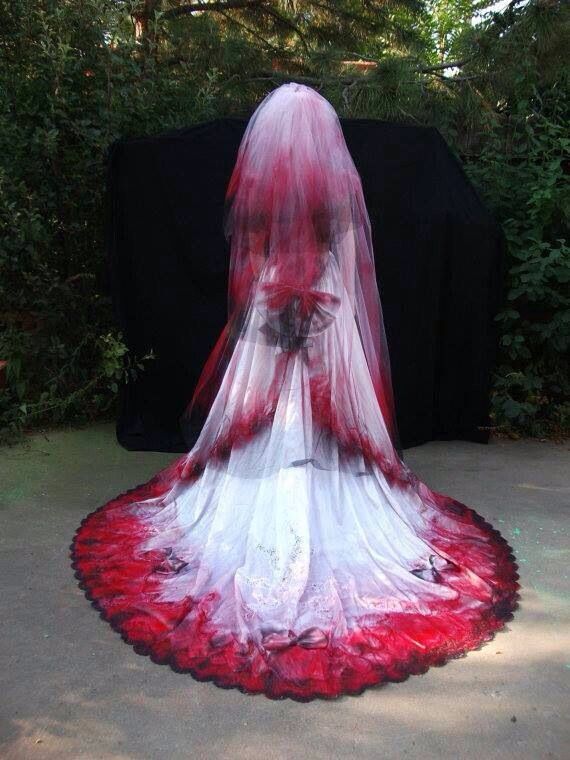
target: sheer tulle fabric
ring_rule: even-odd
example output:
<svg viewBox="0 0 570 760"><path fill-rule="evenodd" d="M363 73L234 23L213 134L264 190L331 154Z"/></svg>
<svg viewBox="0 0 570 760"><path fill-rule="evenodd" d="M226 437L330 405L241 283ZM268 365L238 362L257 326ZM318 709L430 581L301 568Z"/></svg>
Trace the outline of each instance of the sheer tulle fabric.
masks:
<svg viewBox="0 0 570 760"><path fill-rule="evenodd" d="M326 306L315 289L331 252L336 261L351 305L377 399L393 439L397 439L389 360L376 277L370 226L360 179L346 145L338 118L330 103L308 87L292 84L279 87L261 103L247 126L227 192L225 231L231 243L228 308L228 324L205 367L197 387L189 413L201 418L206 415L215 396L266 262L272 269L271 283L265 285L270 304L283 317L291 307L297 311L297 319L307 322L298 326L302 333L311 324L315 306Z"/></svg>
<svg viewBox="0 0 570 760"><path fill-rule="evenodd" d="M263 102L247 128L229 190L228 230L232 241L229 325L205 371L195 404L212 395L205 425L194 449L148 483L106 505L83 521L73 544L74 566L85 590L107 620L140 652L222 686L302 700L359 692L372 684L402 679L478 646L504 624L516 603L517 571L507 543L472 510L427 488L406 468L395 450L390 384L369 231L360 185L331 105L307 88L287 84Z"/></svg>

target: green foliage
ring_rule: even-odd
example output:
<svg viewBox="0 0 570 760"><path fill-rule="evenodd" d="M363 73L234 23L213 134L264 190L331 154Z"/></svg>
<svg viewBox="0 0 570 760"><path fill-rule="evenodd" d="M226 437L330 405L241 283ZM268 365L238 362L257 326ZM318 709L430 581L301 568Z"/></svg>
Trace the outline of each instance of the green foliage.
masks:
<svg viewBox="0 0 570 760"><path fill-rule="evenodd" d="M570 213L570 131L569 71L565 64L570 28L570 11L564 4L539 2L517 7L512 3L504 14L491 16L487 23L464 34L462 54L472 60L463 70L463 75L472 76L484 108L466 145L473 155L467 158L467 171L502 224L508 247L508 268L505 306L497 316L500 338L500 354L496 369L492 401L495 424L512 434L568 435L570 416L570 381L568 360L570 345L570 250L567 232Z"/></svg>
<svg viewBox="0 0 570 760"><path fill-rule="evenodd" d="M500 327L500 357L496 372L493 405L496 422L508 428L516 428L534 435L559 434L568 429L570 410L570 248L566 238L570 213L570 179L568 175L568 161L570 157L570 138L565 128L569 113L566 93L554 85L542 93L534 92L531 117L528 102L519 101L507 128L499 125L493 129L477 162L471 166L471 176L483 189L489 202L503 221L510 259L506 305L497 316Z"/></svg>
<svg viewBox="0 0 570 760"><path fill-rule="evenodd" d="M0 53L0 273L1 324L0 359L7 360L7 388L0 392L0 436L9 437L24 427L88 419L110 412L120 380L131 375L143 360L129 356L116 330L104 284L103 198L106 150L119 137L156 132L213 116L209 90L215 71L197 81L180 74L174 78L168 68L147 74L132 38L132 26L123 6L90 0L80 3L39 3L29 0L4 5L2 16L8 21Z"/></svg>
<svg viewBox="0 0 570 760"><path fill-rule="evenodd" d="M474 13L484 11L485 3L468 0L392 0L274 0L216 12L180 14L178 0L39 0L0 0L3 25L0 41L0 358L7 361L6 388L0 391L0 438L33 426L83 420L111 413L118 387L143 369L152 356L131 357L115 327L105 285L103 223L105 155L117 138L155 133L228 114L246 115L268 90L292 78L318 86L344 116L365 116L437 126L464 161L471 176L505 228L509 259L507 303L497 318L502 342L492 402L498 427L538 435L561 432L568 425L568 305L569 253L565 235L568 219L568 77L564 67L569 34L569 9L554 0L510 3L504 13L491 13L472 24ZM458 69L444 69L453 60Z"/></svg>

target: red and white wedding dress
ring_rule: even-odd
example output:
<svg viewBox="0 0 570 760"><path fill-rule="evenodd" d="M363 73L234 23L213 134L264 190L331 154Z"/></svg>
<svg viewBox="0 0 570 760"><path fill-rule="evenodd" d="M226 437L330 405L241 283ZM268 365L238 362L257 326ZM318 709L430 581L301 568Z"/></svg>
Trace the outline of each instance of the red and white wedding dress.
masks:
<svg viewBox="0 0 570 760"><path fill-rule="evenodd" d="M140 653L223 687L301 700L358 693L375 684L403 679L479 646L503 626L515 606L518 586L515 561L504 538L471 509L426 487L403 463L397 451L389 369L368 219L360 182L332 106L312 89L293 84L280 87L262 102L248 125L228 190L226 228L231 245L229 321L204 370L190 409L206 419L194 449L147 483L109 502L84 520L72 545L73 563L83 589L105 619Z"/></svg>

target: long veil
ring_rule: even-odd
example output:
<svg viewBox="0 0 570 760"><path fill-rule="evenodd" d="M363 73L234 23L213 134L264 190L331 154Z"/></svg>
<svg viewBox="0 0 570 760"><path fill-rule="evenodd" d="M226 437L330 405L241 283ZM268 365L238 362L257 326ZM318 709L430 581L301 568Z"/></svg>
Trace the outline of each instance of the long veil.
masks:
<svg viewBox="0 0 570 760"><path fill-rule="evenodd" d="M294 332L297 340L307 339L306 331L317 330L326 324L325 312L334 311L337 296L316 290L330 255L334 258L356 322L374 391L393 444L399 448L388 351L376 275L370 223L364 199L361 181L346 145L338 117L330 103L311 88L294 83L282 86L268 95L257 108L245 131L226 195L225 233L231 244L228 298L228 322L201 374L185 420L195 430L208 414L253 303L261 290L266 294L265 321L283 335L285 314L289 319L289 333ZM344 415L338 407L332 411L339 421ZM264 276L270 269L272 282L264 281ZM334 408L336 399L328 399Z"/></svg>

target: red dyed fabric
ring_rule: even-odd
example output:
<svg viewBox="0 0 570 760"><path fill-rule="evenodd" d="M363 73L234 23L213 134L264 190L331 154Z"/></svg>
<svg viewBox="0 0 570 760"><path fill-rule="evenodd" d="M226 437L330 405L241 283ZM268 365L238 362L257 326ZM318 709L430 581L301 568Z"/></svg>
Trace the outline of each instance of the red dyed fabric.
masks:
<svg viewBox="0 0 570 760"><path fill-rule="evenodd" d="M106 504L83 521L72 544L73 563L80 584L95 607L138 653L223 687L301 701L359 693L367 687L421 673L484 643L512 616L518 589L516 566L511 550L500 534L472 510L420 482L398 455L389 371L368 223L361 187L332 107L312 89L288 84L271 94L259 107L246 132L229 188L226 228L232 244L229 321L204 370L192 407L205 409L207 418L195 447L152 480Z"/></svg>
<svg viewBox="0 0 570 760"><path fill-rule="evenodd" d="M261 646L252 642L244 644L235 637L219 631L208 622L208 610L216 601L215 593L196 600L189 596L175 603L160 602L160 583L165 574L176 572L176 565L169 564L168 552L149 552L141 559L137 548L145 535L145 524L129 509L133 504L165 494L179 477L184 457L165 473L114 500L86 518L76 534L72 548L73 564L82 589L102 615L139 654L148 655L156 663L171 665L173 669L226 688L234 687L250 694L261 693L273 699L290 698L300 701L360 693L367 687L423 673L433 665L439 666L485 643L510 620L516 604L518 584L515 560L505 539L473 511L444 495L437 495L437 504L442 516L470 527L470 538L461 544L442 535L435 542L454 562L437 579L464 594L466 598L477 595L477 573L490 582L491 594L482 588L480 608L464 610L459 593L457 600L430 606L421 613L388 612L368 624L366 620L341 640L330 641L320 629L268 635Z"/></svg>

